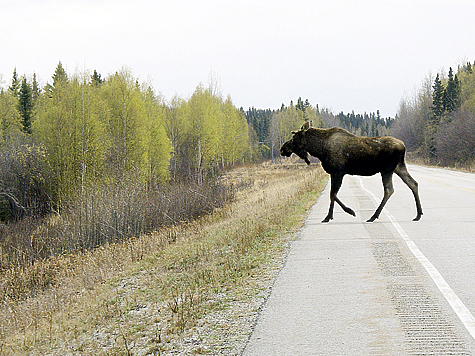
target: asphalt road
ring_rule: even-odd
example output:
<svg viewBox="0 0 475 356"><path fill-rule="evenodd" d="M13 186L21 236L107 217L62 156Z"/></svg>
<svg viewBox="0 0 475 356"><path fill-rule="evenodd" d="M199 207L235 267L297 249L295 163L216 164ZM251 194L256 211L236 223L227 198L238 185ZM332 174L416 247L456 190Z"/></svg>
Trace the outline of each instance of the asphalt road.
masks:
<svg viewBox="0 0 475 356"><path fill-rule="evenodd" d="M346 176L339 194L340 199L357 213L356 218L345 213L335 204L334 220L327 224L319 222L326 216L329 204L329 185L310 211L304 226L291 246L285 265L279 274L243 354L250 355L475 355L475 225L475 175L447 170L409 166L408 170L419 183L420 196L424 214L419 222L411 221L416 215L415 203L411 192L397 176L393 178L395 191L382 213L380 219L373 223L365 222L373 213L382 196L383 190L380 176L366 177Z"/></svg>

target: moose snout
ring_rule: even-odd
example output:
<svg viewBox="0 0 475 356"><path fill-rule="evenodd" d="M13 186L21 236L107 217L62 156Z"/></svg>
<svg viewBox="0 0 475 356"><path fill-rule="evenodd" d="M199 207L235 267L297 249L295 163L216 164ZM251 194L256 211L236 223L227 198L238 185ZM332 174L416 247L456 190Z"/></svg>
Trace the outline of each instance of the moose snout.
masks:
<svg viewBox="0 0 475 356"><path fill-rule="evenodd" d="M290 157L292 153L292 150L289 149L285 143L281 148L280 151L281 156Z"/></svg>

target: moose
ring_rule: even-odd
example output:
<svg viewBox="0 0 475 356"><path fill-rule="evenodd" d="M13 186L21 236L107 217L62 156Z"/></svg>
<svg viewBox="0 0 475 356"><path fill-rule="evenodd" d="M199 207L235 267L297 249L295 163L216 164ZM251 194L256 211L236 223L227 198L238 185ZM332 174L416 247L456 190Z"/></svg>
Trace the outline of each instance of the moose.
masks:
<svg viewBox="0 0 475 356"><path fill-rule="evenodd" d="M344 175L348 174L352 175L371 176L377 173L381 173L384 190L384 195L380 204L372 216L366 222L372 222L378 218L386 203L394 191L392 180L393 173L397 174L411 190L415 199L417 215L413 220L418 221L423 214L418 192L418 183L410 176L405 164L405 146L403 142L393 137L388 136L380 137L358 137L343 129L335 127L326 129L312 127L308 124L304 124L298 131L292 131L293 137L283 144L280 151L282 156L290 157L294 153L310 165L308 154L318 158L321 162L323 168L331 177L330 204L328 214L322 222L328 222L333 219L334 202L337 202L346 213L356 217L355 211L343 204L337 195L342 183Z"/></svg>

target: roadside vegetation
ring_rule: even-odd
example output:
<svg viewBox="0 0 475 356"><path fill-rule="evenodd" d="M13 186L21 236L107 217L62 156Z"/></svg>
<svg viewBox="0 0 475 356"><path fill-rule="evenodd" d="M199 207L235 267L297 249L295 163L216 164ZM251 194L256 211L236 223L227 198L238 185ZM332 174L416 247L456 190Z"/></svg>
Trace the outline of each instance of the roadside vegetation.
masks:
<svg viewBox="0 0 475 356"><path fill-rule="evenodd" d="M303 220L308 209L315 201L326 180L326 176L319 165L291 164L274 165L266 164L233 169L223 176L224 186L233 188L235 200L217 209L211 214L180 226L166 227L120 243L109 243L92 250L64 255L37 262L27 269L10 270L9 279L19 281L41 280L50 285L34 297L25 299L4 297L0 314L2 320L0 350L4 354L63 354L70 352L79 354L130 355L138 353L156 355L172 351L174 342L196 326L207 314L227 307L232 299L249 298L248 294L259 293L259 286L254 283L272 265ZM216 350L220 347L208 339L207 350ZM195 345L197 354L204 350L202 345Z"/></svg>
<svg viewBox="0 0 475 356"><path fill-rule="evenodd" d="M426 76L412 97L402 97L396 119L391 132L395 136L403 140L411 153L409 159L427 164L438 165L474 170L475 165L475 74L470 61L458 66L456 72L450 67L448 72L440 71L436 75L430 74Z"/></svg>

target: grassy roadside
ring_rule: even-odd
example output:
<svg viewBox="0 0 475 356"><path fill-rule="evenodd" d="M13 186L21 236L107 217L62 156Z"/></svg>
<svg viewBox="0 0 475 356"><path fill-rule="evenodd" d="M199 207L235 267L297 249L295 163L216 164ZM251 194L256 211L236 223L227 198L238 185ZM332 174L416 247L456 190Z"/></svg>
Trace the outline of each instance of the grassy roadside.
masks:
<svg viewBox="0 0 475 356"><path fill-rule="evenodd" d="M187 225L164 230L120 244L107 246L84 254L63 257L44 263L52 263L61 273L56 287L35 298L2 307L0 313L3 322L0 347L0 354L92 354L99 355L174 354L183 339L192 334L195 329L206 328L207 335L219 324L205 319L218 312L235 307L236 303L254 297L261 292L259 282L282 253L289 237L297 229L322 188L326 177L319 166L291 165L264 165L238 169L225 176L229 183L239 187L235 202L209 216ZM206 353L220 348L208 338L206 348L200 340L193 340L187 344L193 354Z"/></svg>
<svg viewBox="0 0 475 356"><path fill-rule="evenodd" d="M425 159L417 152L406 152L406 163L428 167L440 168L445 169L464 172L469 173L475 173L475 162L471 162L463 164L455 164L451 166L445 166L429 162L429 160Z"/></svg>

